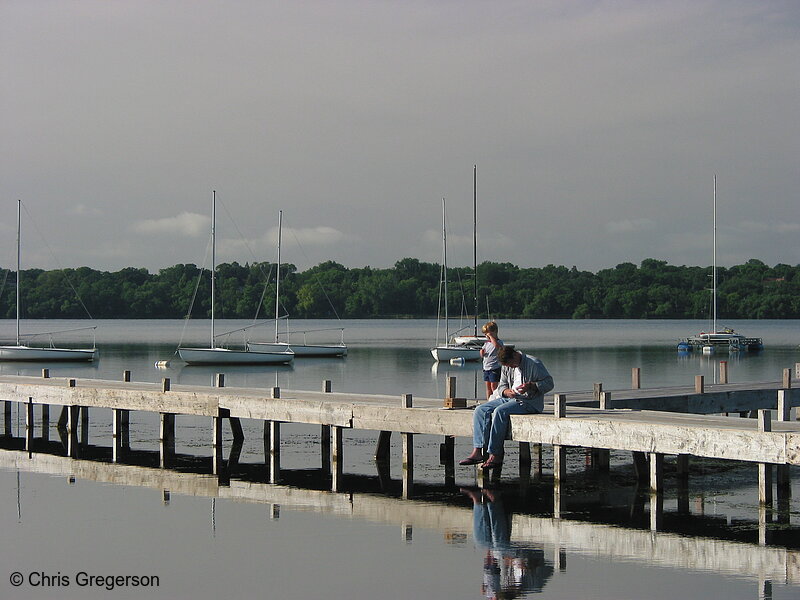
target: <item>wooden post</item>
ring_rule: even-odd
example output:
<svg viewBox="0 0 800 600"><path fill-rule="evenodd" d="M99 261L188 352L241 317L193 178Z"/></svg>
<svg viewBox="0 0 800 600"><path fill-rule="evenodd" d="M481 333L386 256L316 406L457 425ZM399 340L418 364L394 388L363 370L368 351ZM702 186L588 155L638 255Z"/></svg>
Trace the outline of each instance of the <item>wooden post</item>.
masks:
<svg viewBox="0 0 800 600"><path fill-rule="evenodd" d="M163 468L170 467L174 460L175 450L175 414L171 413L160 413L160 466Z"/></svg>
<svg viewBox="0 0 800 600"><path fill-rule="evenodd" d="M78 439L78 423L80 407L76 405L71 405L67 407L67 455L73 458L77 458L79 454Z"/></svg>
<svg viewBox="0 0 800 600"><path fill-rule="evenodd" d="M25 450L31 453L34 436L34 411L32 397L29 397L27 403L25 403L26 413L25 425L26 429Z"/></svg>
<svg viewBox="0 0 800 600"><path fill-rule="evenodd" d="M566 447L561 445L553 445L553 470L554 480L557 482L563 482L566 478L567 471L566 458Z"/></svg>
<svg viewBox="0 0 800 600"><path fill-rule="evenodd" d="M783 370L782 383L782 389L791 389L792 385L791 371L790 367Z"/></svg>
<svg viewBox="0 0 800 600"><path fill-rule="evenodd" d="M599 408L604 410L608 410L612 408L611 403L611 396L610 392L601 392L599 399Z"/></svg>
<svg viewBox="0 0 800 600"><path fill-rule="evenodd" d="M390 446L392 431L380 431L378 437L374 459L378 462L389 462Z"/></svg>
<svg viewBox="0 0 800 600"><path fill-rule="evenodd" d="M779 506L782 499L791 495L791 474L790 465L783 464L776 467L776 481ZM777 416L779 421L786 422L791 421L791 400L788 394L789 390L782 389L777 391Z"/></svg>
<svg viewBox="0 0 800 600"><path fill-rule="evenodd" d="M600 394L602 393L603 389L603 384L601 383L594 383L593 386L593 396L595 401L599 402L600 400Z"/></svg>
<svg viewBox="0 0 800 600"><path fill-rule="evenodd" d="M566 394L554 394L554 416L557 418L562 418L566 417Z"/></svg>
<svg viewBox="0 0 800 600"><path fill-rule="evenodd" d="M402 495L404 499L409 499L413 493L414 464L413 463L414 459L413 434L401 432L402 446L402 476L403 488ZM413 399L412 394L403 394L401 398L401 407L408 409L412 408L413 404ZM450 380L456 380L453 376Z"/></svg>
<svg viewBox="0 0 800 600"><path fill-rule="evenodd" d="M46 444L49 440L50 420L50 408L49 404L41 404L41 428L42 426L41 437Z"/></svg>
<svg viewBox="0 0 800 600"><path fill-rule="evenodd" d="M651 531L660 531L663 527L663 506L664 498L663 494L659 492L651 491L650 498L650 527Z"/></svg>
<svg viewBox="0 0 800 600"><path fill-rule="evenodd" d="M127 382L125 383L131 382L131 371L129 370L124 370L123 373L123 382Z"/></svg>
<svg viewBox="0 0 800 600"><path fill-rule="evenodd" d="M112 461L117 462L121 459L123 450L130 447L129 442L129 410L115 409L113 413L112 435L113 439Z"/></svg>
<svg viewBox="0 0 800 600"><path fill-rule="evenodd" d="M560 519L562 512L562 500L563 496L562 491L561 482L559 479L555 479L553 487L553 519Z"/></svg>
<svg viewBox="0 0 800 600"><path fill-rule="evenodd" d="M338 492L342 489L343 481L343 427L337 426L332 426L331 432L332 436L331 442L332 446L331 452L332 454L332 492Z"/></svg>
<svg viewBox="0 0 800 600"><path fill-rule="evenodd" d="M223 432L222 424L224 419L220 416L216 416L212 418L212 473L215 475L220 475L224 467ZM265 424L265 437L266 435L266 422Z"/></svg>
<svg viewBox="0 0 800 600"><path fill-rule="evenodd" d="M457 379L454 375L447 378L447 384L446 397L453 398L457 397L456 394L456 385Z"/></svg>
<svg viewBox="0 0 800 600"><path fill-rule="evenodd" d="M719 366L719 382L722 384L728 384L728 361L720 361Z"/></svg>
<svg viewBox="0 0 800 600"><path fill-rule="evenodd" d="M12 436L12 405L11 401L4 401L4 432L6 436Z"/></svg>
<svg viewBox="0 0 800 600"><path fill-rule="evenodd" d="M320 449L321 467L324 474L329 475L331 474L331 426L324 424L320 426ZM326 380L323 384L323 393L331 393L332 387L330 380Z"/></svg>
<svg viewBox="0 0 800 600"><path fill-rule="evenodd" d="M265 421L265 432L269 440L269 448L270 454L269 458L270 466L270 483L278 483L280 480L280 422L276 421Z"/></svg>
<svg viewBox="0 0 800 600"><path fill-rule="evenodd" d="M50 373L49 368L42 368L41 375L42 373L42 378L48 378L50 377Z"/></svg>
<svg viewBox="0 0 800 600"><path fill-rule="evenodd" d="M641 368L637 367L633 367L631 375L631 389L641 389Z"/></svg>
<svg viewBox="0 0 800 600"><path fill-rule="evenodd" d="M761 504L768 505L772 505L772 473L771 464L767 463L758 463L759 485L759 500ZM760 409L758 412L758 427L760 432L771 432L771 414L769 410Z"/></svg>
<svg viewBox="0 0 800 600"><path fill-rule="evenodd" d="M650 453L649 467L650 479L650 492L659 494L663 493L664 461L664 455L659 453Z"/></svg>
<svg viewBox="0 0 800 600"><path fill-rule="evenodd" d="M685 454L679 454L676 458L676 474L678 478L684 480L688 479L689 475L689 455Z"/></svg>
<svg viewBox="0 0 800 600"><path fill-rule="evenodd" d="M414 457L413 434L401 432L402 444L402 496L405 500L411 498L413 491L414 467Z"/></svg>
<svg viewBox="0 0 800 600"><path fill-rule="evenodd" d="M166 392L170 391L171 387L171 383L170 378L163 378L162 381L162 392Z"/></svg>
<svg viewBox="0 0 800 600"><path fill-rule="evenodd" d="M81 443L88 446L89 440L89 408L90 407L86 406L81 407L80 416L81 423L80 427L81 435Z"/></svg>
<svg viewBox="0 0 800 600"><path fill-rule="evenodd" d="M695 378L695 392L699 394L703 394L704 392L704 376L702 375L696 375Z"/></svg>

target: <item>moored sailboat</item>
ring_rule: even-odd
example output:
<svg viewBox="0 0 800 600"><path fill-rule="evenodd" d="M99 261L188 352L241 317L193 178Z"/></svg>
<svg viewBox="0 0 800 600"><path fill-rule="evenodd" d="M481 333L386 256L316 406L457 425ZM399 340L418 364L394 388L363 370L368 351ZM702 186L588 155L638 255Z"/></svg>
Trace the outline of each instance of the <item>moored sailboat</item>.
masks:
<svg viewBox="0 0 800 600"><path fill-rule="evenodd" d="M247 348L253 351L284 352L293 352L296 357L342 357L347 355L347 347L344 343L343 337L343 329L339 329L342 334L341 344L317 344L297 343L288 343L288 333L309 333L307 332L286 332L287 342L281 342L279 329L280 317L280 271L282 227L282 211L279 211L278 233L275 307L275 331L274 342L254 342L248 341ZM327 330L314 330L318 332Z"/></svg>
<svg viewBox="0 0 800 600"><path fill-rule="evenodd" d="M442 277L440 284L440 309L443 303L445 330L445 343L431 348L431 354L436 361L449 361L453 360L474 361L480 360L480 347L463 344L457 344L450 341L449 324L447 265L446 217L445 201L443 197L442 202L442 234L443 248ZM438 337L439 323L437 319L437 339Z"/></svg>
<svg viewBox="0 0 800 600"><path fill-rule="evenodd" d="M178 356L189 365L240 364L288 364L294 359L294 353L289 350L281 351L258 351L247 348L243 349L231 349L216 346L215 321L216 241L215 223L216 217L216 195L213 191L212 210L211 239L212 253L211 280L211 330L210 347L202 348L178 347L177 352Z"/></svg>
<svg viewBox="0 0 800 600"><path fill-rule="evenodd" d="M16 345L0 345L0 360L7 361L40 361L44 362L55 361L65 361L84 362L93 361L97 356L97 351L94 345L89 349L59 348L54 346L52 340L52 334L87 329L95 330L95 326L47 333L51 339L50 347L35 347L22 344L22 336L20 328L21 300L20 296L21 286L21 201L18 199L17 238L17 261L16 270L17 274L16 289Z"/></svg>
<svg viewBox="0 0 800 600"><path fill-rule="evenodd" d="M716 219L717 209L716 176L714 174L713 183L713 257L712 276L711 327L709 331L704 331L680 341L677 347L679 351L690 351L696 348L701 349L703 353L709 354L714 352L717 348L726 348L730 351L759 351L763 349L762 338L748 337L738 333L729 327L719 327L717 323L717 223Z"/></svg>

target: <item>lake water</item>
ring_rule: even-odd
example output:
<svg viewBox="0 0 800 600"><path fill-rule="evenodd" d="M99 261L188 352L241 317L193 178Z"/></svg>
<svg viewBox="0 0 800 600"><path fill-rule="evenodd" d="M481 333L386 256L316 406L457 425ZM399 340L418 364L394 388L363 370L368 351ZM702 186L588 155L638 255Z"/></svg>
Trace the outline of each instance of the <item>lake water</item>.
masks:
<svg viewBox="0 0 800 600"><path fill-rule="evenodd" d="M668 466L661 524L651 532L650 498L637 491L629 456L614 455L609 477L586 469L586 452L574 448L569 454L569 482L561 500L561 518L555 519L550 457L545 448L542 478L521 479L511 443L502 479L481 496L473 468L456 467L455 482L446 482L438 457L440 438L415 437L415 498L399 498L399 449L394 439L388 480L373 463L375 432L345 432L345 492L330 493L319 467L319 427L283 425L282 484L265 484L262 423L246 421L240 468L221 489L207 472L211 420L178 417L176 451L191 457L164 491L156 465L132 466L113 483L64 472L64 459L32 468L13 440L3 439L0 487L4 507L0 598L243 598L320 599L467 598L502 597L579 598L800 598L799 470L793 468L793 495L764 516L769 523L759 531L756 466L706 461L693 462L688 488L681 488ZM696 374L714 382L722 359L727 361L730 382L780 380L782 370L800 362L800 321L738 321L726 323L747 335L763 337L766 350L757 354L678 355L675 342L708 326L701 321L604 321L510 320L500 322L500 338L544 360L560 392L586 390L599 381L608 390L630 387L631 367L642 368L642 387L692 385ZM484 388L478 365L434 365L427 349L434 343L435 320L292 321L291 329L344 327L350 355L343 359L298 359L289 367L225 367L226 385L318 390L329 379L336 391L443 397L447 377L456 376L459 395L478 396ZM134 380L211 385L219 367L184 367L172 356L178 344L208 344L209 323L200 321L99 321L96 336L101 359L90 365L48 364L52 377L118 379L129 369ZM158 456L158 423L155 415L131 414L131 447ZM111 446L111 412L98 410L91 415L90 442L97 449ZM40 374L43 365L0 363L0 374ZM24 321L23 332L70 328L77 323ZM87 581L89 575L130 577L111 592L109 580ZM24 418L14 408L11 432L24 435ZM0 340L14 337L14 321L0 321ZM218 321L217 332L244 327L248 322ZM59 344L86 340L83 332L58 337ZM456 440L457 457L469 451L469 439ZM339 341L339 332L326 332L324 341ZM268 326L252 338L271 339ZM156 360L172 359L168 368L155 368ZM23 575L22 586L11 585L15 573Z"/></svg>

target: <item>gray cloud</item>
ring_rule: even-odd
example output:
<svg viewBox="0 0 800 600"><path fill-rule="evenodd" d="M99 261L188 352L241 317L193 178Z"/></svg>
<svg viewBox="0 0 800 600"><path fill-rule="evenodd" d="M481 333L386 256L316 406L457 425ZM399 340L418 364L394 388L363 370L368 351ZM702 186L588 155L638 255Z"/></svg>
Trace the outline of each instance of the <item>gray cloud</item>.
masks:
<svg viewBox="0 0 800 600"><path fill-rule="evenodd" d="M736 256L800 264L800 233L796 228L800 124L795 111L800 102L800 8L795 1L705 0L662 3L541 1L379 3L176 0L166 3L111 3L95 0L49 3L9 0L0 6L0 144L0 172L10 221L17 196L25 200L42 231L67 265L114 269L130 265L156 268L203 259L195 237L206 234L211 192L215 188L241 231L223 229L219 244L225 260L263 260L274 255L273 230L278 209L284 209L306 251L288 255L301 269L330 258L349 266L389 266L406 255L437 262L440 256L440 198L447 197L451 264L471 264L472 166L478 164L479 260L507 260L533 266L554 263L593 270L650 257L688 264L710 263L711 177L718 175L720 225L749 231L737 241ZM0 261L13 255L13 240L0 235Z"/></svg>

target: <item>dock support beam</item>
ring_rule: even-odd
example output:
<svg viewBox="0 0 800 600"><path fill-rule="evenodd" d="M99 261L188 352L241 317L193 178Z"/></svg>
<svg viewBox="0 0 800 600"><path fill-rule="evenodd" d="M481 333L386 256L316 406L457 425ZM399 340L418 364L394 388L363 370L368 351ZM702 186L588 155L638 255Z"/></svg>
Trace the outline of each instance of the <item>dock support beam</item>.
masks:
<svg viewBox="0 0 800 600"><path fill-rule="evenodd" d="M403 486L402 497L408 500L413 494L414 464L414 450L413 441L414 437L413 433L401 432L402 444L402 482ZM412 394L404 394L401 398L401 407L408 409L412 408L413 402Z"/></svg>
<svg viewBox="0 0 800 600"><path fill-rule="evenodd" d="M117 462L121 459L123 452L130 449L130 439L129 435L130 427L130 411L122 409L113 409L113 423L112 427L113 443L112 458L113 462Z"/></svg>
<svg viewBox="0 0 800 600"><path fill-rule="evenodd" d="M559 483L565 480L567 471L566 458L566 447L561 445L553 445L553 473L555 482ZM556 418L564 418L566 415L566 394L555 394L554 399L554 412Z"/></svg>
<svg viewBox="0 0 800 600"><path fill-rule="evenodd" d="M320 450L321 468L324 475L330 475L331 471L331 426L324 424L320 426ZM323 383L323 393L331 393L332 389L332 382L326 379Z"/></svg>
<svg viewBox="0 0 800 600"><path fill-rule="evenodd" d="M174 461L175 451L175 414L171 413L160 413L160 467L165 468L171 466Z"/></svg>
<svg viewBox="0 0 800 600"><path fill-rule="evenodd" d="M758 463L759 485L759 500L762 505L771 505L773 500L772 489L772 465L768 463ZM762 409L758 411L758 425L759 431L766 432L771 432L771 414L769 410Z"/></svg>
<svg viewBox="0 0 800 600"><path fill-rule="evenodd" d="M332 491L337 492L341 491L343 484L343 427L337 426L331 426L331 434L332 474Z"/></svg>
<svg viewBox="0 0 800 600"><path fill-rule="evenodd" d="M26 420L25 424L26 428L26 434L25 449L30 453L32 450L34 435L34 406L32 397L29 397L28 402L24 404L26 408Z"/></svg>

